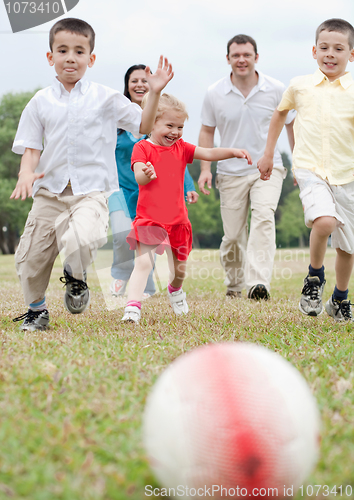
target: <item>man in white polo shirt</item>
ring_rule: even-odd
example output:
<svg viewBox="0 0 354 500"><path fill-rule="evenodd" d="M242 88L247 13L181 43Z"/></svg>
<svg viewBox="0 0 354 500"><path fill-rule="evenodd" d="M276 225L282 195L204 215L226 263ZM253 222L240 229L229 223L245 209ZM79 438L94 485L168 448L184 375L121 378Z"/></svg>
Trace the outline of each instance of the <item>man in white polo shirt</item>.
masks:
<svg viewBox="0 0 354 500"><path fill-rule="evenodd" d="M269 125L273 113L280 102L285 86L280 82L261 73L254 68L259 56L255 40L247 35L237 35L227 43L227 61L231 68L231 74L209 87L202 107L202 125L199 138L199 145L203 147L213 147L216 127L220 134L220 147L235 147L248 149L254 163L248 166L246 160L236 158L217 162L217 170L216 185L220 193L220 205L224 234L220 248L221 263L226 273L227 296L231 298L240 297L242 289L246 287L248 299L268 299L275 252L275 222L274 217L286 172L278 149L275 150L273 175L269 181L260 180L257 164L258 159L262 157L265 147ZM210 162L201 161L201 172L198 182L201 193L210 194L205 185L210 189L212 178ZM289 113L286 124L290 146L294 145L293 127L294 113ZM249 234L247 222L249 207L251 207L251 224Z"/></svg>

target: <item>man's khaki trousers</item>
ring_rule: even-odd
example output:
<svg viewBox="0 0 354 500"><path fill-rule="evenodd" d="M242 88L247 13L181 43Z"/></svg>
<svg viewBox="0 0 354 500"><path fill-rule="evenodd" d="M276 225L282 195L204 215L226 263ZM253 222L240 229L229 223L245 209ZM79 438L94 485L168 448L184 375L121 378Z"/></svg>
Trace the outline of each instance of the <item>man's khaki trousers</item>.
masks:
<svg viewBox="0 0 354 500"><path fill-rule="evenodd" d="M264 181L259 179L259 173L246 176L233 176L217 174L216 185L220 193L220 207L224 230L224 234L220 248L220 257L221 263L226 273L225 283L229 291L240 291L244 288L248 291L253 285L264 284L269 292L276 246L275 241L275 223L274 214L277 207L281 192L285 169L281 167L273 169L270 180ZM250 206L251 208L251 221L249 232L247 221Z"/></svg>

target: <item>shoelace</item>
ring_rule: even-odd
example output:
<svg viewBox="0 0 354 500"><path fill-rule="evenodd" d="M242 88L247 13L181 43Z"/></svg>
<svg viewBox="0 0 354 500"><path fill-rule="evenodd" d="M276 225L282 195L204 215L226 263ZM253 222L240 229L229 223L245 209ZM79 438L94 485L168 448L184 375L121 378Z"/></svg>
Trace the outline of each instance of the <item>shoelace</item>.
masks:
<svg viewBox="0 0 354 500"><path fill-rule="evenodd" d="M353 305L349 300L347 301L343 301L339 302L335 301L338 305L339 306L338 309L335 314L337 315L340 312L345 319L352 319L351 308L352 304Z"/></svg>
<svg viewBox="0 0 354 500"><path fill-rule="evenodd" d="M316 300L320 298L320 294L321 284L314 283L310 281L307 280L303 287L302 294L307 295L309 296L311 300Z"/></svg>
<svg viewBox="0 0 354 500"><path fill-rule="evenodd" d="M30 321L37 318L43 311L34 311L30 309L28 311L20 316L15 318L11 321L16 322L26 319L27 319Z"/></svg>
<svg viewBox="0 0 354 500"><path fill-rule="evenodd" d="M71 284L71 289L70 293L73 295L80 295L82 291L88 289L88 285L83 281L72 277L72 276L67 273L66 272L64 276L59 278L62 283L64 283L64 288L67 284Z"/></svg>

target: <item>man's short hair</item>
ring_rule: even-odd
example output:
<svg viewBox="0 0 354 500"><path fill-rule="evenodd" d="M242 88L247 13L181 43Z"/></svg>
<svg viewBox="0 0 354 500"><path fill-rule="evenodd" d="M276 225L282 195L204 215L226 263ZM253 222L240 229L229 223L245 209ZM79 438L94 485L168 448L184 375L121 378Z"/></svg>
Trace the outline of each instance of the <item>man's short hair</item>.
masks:
<svg viewBox="0 0 354 500"><path fill-rule="evenodd" d="M230 46L234 43L238 44L242 44L251 43L254 49L255 53L256 56L257 54L257 45L255 40L251 37L247 35L242 34L234 36L232 39L230 39L227 45L227 55L229 55Z"/></svg>
<svg viewBox="0 0 354 500"><path fill-rule="evenodd" d="M315 42L317 43L320 33L325 30L330 32L334 31L349 35L348 36L348 41L350 49L353 49L354 45L354 29L352 25L348 22L342 19L338 18L333 18L323 22L316 30L316 38Z"/></svg>
<svg viewBox="0 0 354 500"><path fill-rule="evenodd" d="M90 47L90 54L93 51L95 43L95 33L92 27L86 22L82 20L74 18L64 18L53 25L50 31L49 36L49 44L51 52L53 48L54 38L57 33L61 31L66 31L77 34L85 36L89 39Z"/></svg>

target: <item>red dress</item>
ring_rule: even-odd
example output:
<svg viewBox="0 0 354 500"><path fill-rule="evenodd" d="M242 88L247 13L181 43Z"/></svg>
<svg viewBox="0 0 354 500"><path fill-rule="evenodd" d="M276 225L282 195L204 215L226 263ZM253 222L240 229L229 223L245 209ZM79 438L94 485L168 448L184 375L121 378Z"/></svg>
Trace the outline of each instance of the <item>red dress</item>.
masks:
<svg viewBox="0 0 354 500"><path fill-rule="evenodd" d="M139 242L149 245L157 246L156 252L161 255L166 247L171 247L177 259L183 261L187 259L192 247L192 231L184 198L184 177L186 165L193 162L195 146L180 139L170 147L156 145L146 140L142 140L134 146L131 160L132 168L135 162L145 163L149 162L154 166L157 178L145 185L139 185L139 195L138 199L136 217L133 223L133 228L126 239L133 251Z"/></svg>

